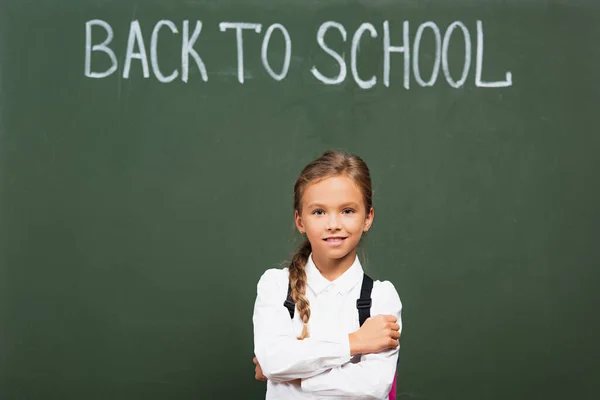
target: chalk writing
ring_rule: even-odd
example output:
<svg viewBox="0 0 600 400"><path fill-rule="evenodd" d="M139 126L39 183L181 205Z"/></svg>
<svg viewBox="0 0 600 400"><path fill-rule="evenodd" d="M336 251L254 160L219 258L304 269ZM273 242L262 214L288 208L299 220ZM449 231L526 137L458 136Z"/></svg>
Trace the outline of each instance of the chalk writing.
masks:
<svg viewBox="0 0 600 400"><path fill-rule="evenodd" d="M383 21L380 33L373 23L363 22L354 32L349 32L342 23L335 21L325 21L319 25L315 32L316 45L338 65L337 75L327 76L320 70L318 65L312 65L309 70L316 80L326 85L340 85L348 79L347 49L335 49L325 40L337 34L345 44L350 34L352 38L349 47L350 78L358 87L366 90L374 87L379 83L377 73L367 78L359 72L358 62L360 51L367 46L381 46L383 62L382 81L385 87L391 87L392 67L400 60L392 62L392 54L403 55L402 86L408 90L411 86L411 81L422 87L431 87L440 84L440 69L447 85L453 88L462 88L469 78L473 56L475 60L474 83L476 87L495 88L512 86L512 72L506 71L503 80L483 81L484 37L484 26L480 19L475 22L476 37L475 55L473 55L472 37L467 24L461 21L454 21L443 30L433 20L418 24L411 44L411 27L409 21L403 21L400 29L391 27L389 21ZM182 21L181 32L175 22L164 19L154 25L149 44L149 57L139 20L130 21L122 75L124 79L129 79L134 62L138 63L144 78L153 77L163 83L169 83L179 78L187 84L190 74L190 57L194 62L203 82L208 82L208 74L206 65L195 47L204 25L202 21L197 20L191 33L189 20ZM116 53L110 46L115 38L112 26L105 20L93 19L85 22L85 49L84 72L86 77L97 79L107 78L117 72L119 67ZM268 27L262 36L260 55L262 66L269 77L276 81L282 81L289 75L293 49L291 35L282 23L274 23ZM244 31L253 31L255 35L263 32L263 24L250 22L218 22L219 32L235 31L237 63L237 77L240 84L245 82L245 52L252 51L244 47ZM166 72L160 68L158 47L159 35L181 36L181 68ZM464 44L464 60L461 71L451 71L448 58L452 41L462 40ZM284 57L274 60L273 53L269 52L271 40L275 33L284 39ZM110 66L104 70L95 70L92 65L92 53L98 53L94 60L103 54L110 60ZM420 64L422 54L433 54L431 69ZM434 48L423 49L422 40L425 35L434 39ZM365 40L367 33L370 39Z"/></svg>
<svg viewBox="0 0 600 400"><path fill-rule="evenodd" d="M286 77L289 69L292 52L292 45L290 36L286 28L280 24L272 24L267 30L263 39L261 50L261 60L265 69L272 78L279 81ZM274 72L269 63L268 58L268 48L271 36L275 29L279 29L284 37L285 43L285 56L281 73L278 74Z"/></svg>

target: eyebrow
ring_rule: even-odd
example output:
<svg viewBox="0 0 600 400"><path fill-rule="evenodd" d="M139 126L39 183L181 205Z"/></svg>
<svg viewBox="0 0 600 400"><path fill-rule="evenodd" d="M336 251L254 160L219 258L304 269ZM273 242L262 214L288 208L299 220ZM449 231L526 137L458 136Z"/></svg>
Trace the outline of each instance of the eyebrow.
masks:
<svg viewBox="0 0 600 400"><path fill-rule="evenodd" d="M359 207L358 204L357 204L353 202L346 202L348 203L344 203L339 207L343 208L350 207L357 208ZM325 208L327 207L320 203L312 203L308 205L307 208Z"/></svg>

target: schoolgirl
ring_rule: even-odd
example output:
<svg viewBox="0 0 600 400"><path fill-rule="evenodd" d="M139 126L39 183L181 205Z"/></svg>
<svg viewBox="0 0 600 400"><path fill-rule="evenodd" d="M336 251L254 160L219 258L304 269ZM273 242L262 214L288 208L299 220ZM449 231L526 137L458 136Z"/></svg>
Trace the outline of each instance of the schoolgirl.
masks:
<svg viewBox="0 0 600 400"><path fill-rule="evenodd" d="M294 186L294 218L296 227L305 238L287 268L267 270L259 279L253 317L254 330L255 378L267 382L266 400L276 400L335 398L360 399L395 399L396 370L399 348L402 303L393 284L388 281L373 280L365 274L357 254L357 248L363 235L371 228L374 218L370 172L365 162L358 156L335 151L328 151L304 168Z"/></svg>

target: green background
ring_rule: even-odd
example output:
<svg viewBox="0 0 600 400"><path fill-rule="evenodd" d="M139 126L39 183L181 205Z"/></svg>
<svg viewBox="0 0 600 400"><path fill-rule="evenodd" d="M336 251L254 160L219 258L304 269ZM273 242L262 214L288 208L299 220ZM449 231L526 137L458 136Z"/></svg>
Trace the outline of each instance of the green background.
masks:
<svg viewBox="0 0 600 400"><path fill-rule="evenodd" d="M398 388L399 399L593 399L598 395L599 351L598 293L600 257L600 131L598 121L600 86L600 7L596 1L318 1L314 0L194 1L32 1L2 0L0 14L0 399L261 399L266 385L254 380L251 316L259 276L289 258L299 240L292 228L292 188L300 168L328 148L357 152L370 166L374 183L375 223L360 251L365 269L375 278L394 282L404 305ZM420 23L433 20L443 32L455 20L468 26L474 51L477 19L483 21L485 37L483 80L500 80L511 70L514 84L506 88L482 88L475 85L475 52L466 85L458 90L446 84L442 71L433 87L419 87L411 71L410 90L403 88L403 57L392 54L391 87L383 86L382 21L390 21L393 45L401 45L402 21L409 21L411 44ZM183 20L203 20L204 26L195 47L209 70L205 83L192 62L189 82L159 83L154 75L144 80L139 60L133 60L129 80L122 77L130 20L139 19L148 53L152 28L161 18L173 21L181 32ZM120 64L116 73L101 80L84 76L85 22L98 17L114 28L113 48ZM289 75L279 83L267 76L259 57L265 28L276 22L284 24L292 36L293 52ZM318 47L315 34L320 24L328 20L340 21L349 32L346 43L332 30L325 41L348 62L348 78L340 85L323 85L309 71L314 64L326 75L336 76L338 64ZM361 22L372 22L380 36L363 38L358 65L364 78L377 74L378 84L370 90L359 89L350 76L350 40ZM244 33L246 82L237 82L235 34L217 29L222 20L263 23L262 33ZM181 36L161 30L158 56L164 73L180 67ZM428 78L434 58L433 36L426 30L419 55L424 78ZM456 80L464 59L462 41L457 34L450 45L450 66ZM268 52L274 69L279 70L284 44L276 31ZM107 68L105 55L94 53L93 70Z"/></svg>

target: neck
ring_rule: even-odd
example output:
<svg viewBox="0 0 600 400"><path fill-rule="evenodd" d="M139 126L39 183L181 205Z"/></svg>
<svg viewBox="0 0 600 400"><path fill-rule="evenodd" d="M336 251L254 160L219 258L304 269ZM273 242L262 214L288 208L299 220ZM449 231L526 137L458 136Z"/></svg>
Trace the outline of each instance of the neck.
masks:
<svg viewBox="0 0 600 400"><path fill-rule="evenodd" d="M322 275L324 277L329 281L333 281L339 277L349 269L355 261L356 255L356 250L353 250L341 259L333 258L323 257L313 253L312 256L315 265Z"/></svg>

